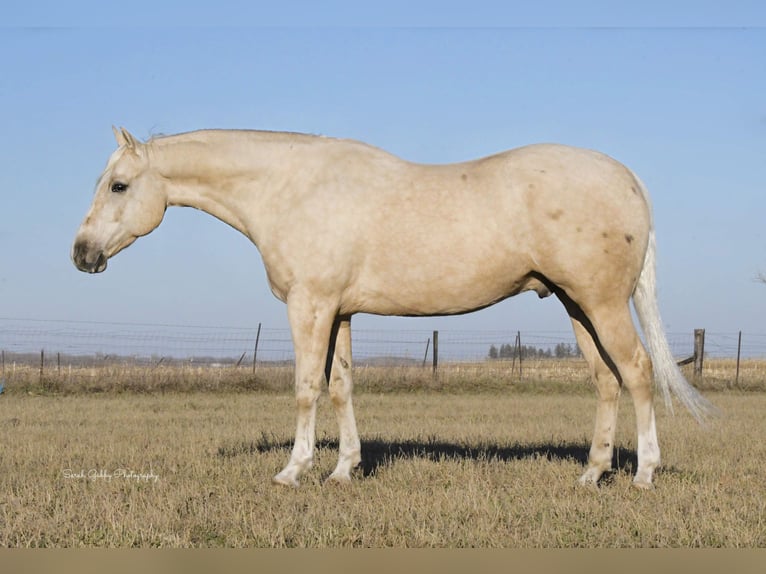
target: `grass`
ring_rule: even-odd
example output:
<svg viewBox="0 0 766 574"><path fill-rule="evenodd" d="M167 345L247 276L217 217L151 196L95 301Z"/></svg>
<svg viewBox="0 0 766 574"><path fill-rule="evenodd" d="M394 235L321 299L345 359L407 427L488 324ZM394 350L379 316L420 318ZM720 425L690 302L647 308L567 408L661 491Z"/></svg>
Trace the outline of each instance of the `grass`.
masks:
<svg viewBox="0 0 766 574"><path fill-rule="evenodd" d="M329 400L322 396L317 427L319 446L314 467L305 476L299 490L272 486L269 479L286 463L294 429L294 400L279 384L260 392L219 389L132 393L121 387L94 392L13 390L0 398L0 425L4 444L0 454L0 545L14 547L710 547L763 547L766 543L764 444L766 393L733 390L707 393L725 414L704 431L686 414L669 415L659 406L658 421L664 464L656 478L656 491L635 491L630 484L636 458L632 406L627 398L621 408L613 472L598 491L575 486L586 459L595 408L592 392L557 388L553 382L542 393L489 383L470 391L442 379L446 389L421 388L407 392L380 391L373 383L361 383L355 401L365 460L350 485L323 485L337 459L337 431Z"/></svg>
<svg viewBox="0 0 766 574"><path fill-rule="evenodd" d="M184 363L148 366L126 363L94 362L93 366L78 366L46 367L41 376L39 365L11 363L5 366L2 375L8 393L58 395L96 393L233 392L250 391L269 392L283 392L293 388L293 368L288 365L276 366L262 365L253 373L252 368L228 366L223 368ZM430 367L408 366L357 366L353 371L357 390L371 392L420 392L428 390L461 393L505 392L509 390L519 393L564 392L591 396L592 392L587 365L583 359L537 359L524 361L523 370L507 361L486 361L475 363L448 363L440 366L435 378ZM699 389L710 391L731 390L766 392L766 360L742 360L738 376L734 359L706 359L703 377L694 378L691 365L683 368L687 376Z"/></svg>

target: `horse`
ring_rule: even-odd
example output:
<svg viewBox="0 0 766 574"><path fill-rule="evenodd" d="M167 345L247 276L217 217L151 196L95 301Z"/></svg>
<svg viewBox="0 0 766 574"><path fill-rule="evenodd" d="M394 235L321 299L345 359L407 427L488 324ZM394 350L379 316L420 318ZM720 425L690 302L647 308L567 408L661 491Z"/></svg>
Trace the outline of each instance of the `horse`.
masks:
<svg viewBox="0 0 766 574"><path fill-rule="evenodd" d="M286 305L294 348L297 419L294 444L287 464L273 479L274 483L295 486L314 461L316 402L326 382L339 427L339 460L328 481L348 482L362 455L352 402L351 318L356 312L390 316L432 316L462 314L481 309L524 291L557 296L568 314L597 391L596 426L581 484L596 485L603 473L611 469L619 395L623 386L628 388L636 413L638 466L632 484L649 489L660 458L653 401L653 381L658 385L671 412L673 395L702 423L714 408L684 377L673 359L662 325L656 296L656 241L649 197L645 186L631 170L603 153L559 144L534 144L463 163L435 165L412 163L363 142L296 133L238 130L204 130L138 140L123 128L112 128L118 145L100 176L91 205L75 237L70 256L78 269L92 274L105 271L109 259L160 225L168 206L188 206L207 212L247 236L260 252L272 293ZM630 312L631 298L649 350L642 343Z"/></svg>

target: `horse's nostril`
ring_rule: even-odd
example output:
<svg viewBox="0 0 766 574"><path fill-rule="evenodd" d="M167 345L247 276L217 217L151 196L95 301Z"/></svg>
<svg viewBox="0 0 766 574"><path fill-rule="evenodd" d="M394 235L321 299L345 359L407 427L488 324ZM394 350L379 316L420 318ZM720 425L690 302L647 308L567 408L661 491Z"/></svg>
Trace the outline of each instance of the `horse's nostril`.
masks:
<svg viewBox="0 0 766 574"><path fill-rule="evenodd" d="M85 259L85 255L87 248L84 242L79 241L74 244L72 251L72 259L76 266L81 269L84 263Z"/></svg>
<svg viewBox="0 0 766 574"><path fill-rule="evenodd" d="M95 263L94 270L97 274L105 270L107 265L107 259L103 252L100 252L97 259Z"/></svg>
<svg viewBox="0 0 766 574"><path fill-rule="evenodd" d="M87 241L78 241L73 245L72 255L72 259L76 267L81 271L92 273L98 273L104 270L107 264L107 259L103 251L94 249Z"/></svg>

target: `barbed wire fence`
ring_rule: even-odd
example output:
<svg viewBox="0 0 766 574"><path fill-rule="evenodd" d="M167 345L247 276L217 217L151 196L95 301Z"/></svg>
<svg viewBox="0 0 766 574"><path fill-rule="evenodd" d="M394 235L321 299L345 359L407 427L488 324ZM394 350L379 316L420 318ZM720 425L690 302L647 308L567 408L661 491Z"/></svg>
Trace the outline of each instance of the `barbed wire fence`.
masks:
<svg viewBox="0 0 766 574"><path fill-rule="evenodd" d="M41 353L72 363L86 362L95 358L148 363L160 361L221 364L288 363L294 360L291 335L288 329L256 325L252 328L184 325L42 320L0 318L0 347L4 360L39 362ZM551 351L561 344L570 349L577 349L574 334L564 331L522 331L510 330L443 330L438 332L438 355L440 363L488 361L491 347L522 343L527 348ZM403 330L358 329L351 331L355 364L429 364L434 351L434 332L429 330ZM766 333L725 333L707 332L705 336L705 356L711 358L736 358L739 354L744 358L766 358ZM678 358L688 357L694 350L694 333L670 332L668 338L673 352Z"/></svg>

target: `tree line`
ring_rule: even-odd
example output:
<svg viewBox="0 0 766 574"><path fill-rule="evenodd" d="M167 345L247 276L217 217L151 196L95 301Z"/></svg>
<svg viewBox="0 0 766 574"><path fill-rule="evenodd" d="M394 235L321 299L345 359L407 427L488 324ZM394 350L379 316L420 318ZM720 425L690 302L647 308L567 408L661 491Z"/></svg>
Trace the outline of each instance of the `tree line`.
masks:
<svg viewBox="0 0 766 574"><path fill-rule="evenodd" d="M555 345L554 349L548 348L540 348L528 345L521 345L503 344L498 347L493 344L489 347L488 359L507 359L520 358L524 359L567 358L578 358L582 356L578 345L573 345L561 342Z"/></svg>

